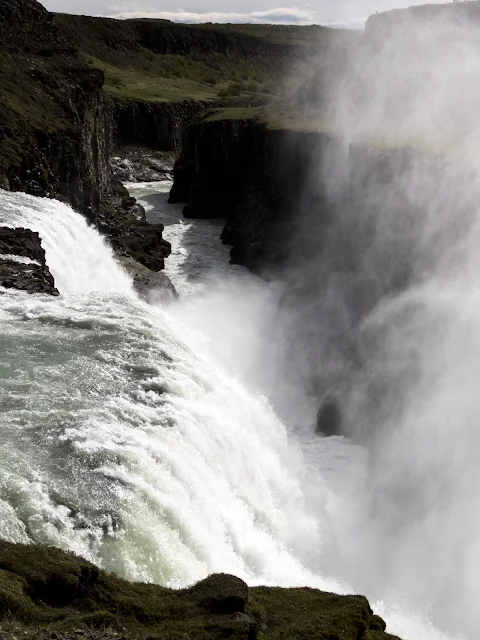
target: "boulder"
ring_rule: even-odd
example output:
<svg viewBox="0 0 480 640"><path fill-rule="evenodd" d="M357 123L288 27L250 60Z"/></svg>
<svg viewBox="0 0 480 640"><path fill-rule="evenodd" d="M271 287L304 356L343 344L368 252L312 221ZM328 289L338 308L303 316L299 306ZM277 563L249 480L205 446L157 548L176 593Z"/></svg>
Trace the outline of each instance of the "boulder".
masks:
<svg viewBox="0 0 480 640"><path fill-rule="evenodd" d="M164 273L152 271L129 256L125 256L118 258L125 270L133 277L135 290L143 300L151 304L167 304L179 298L179 295L170 279Z"/></svg>
<svg viewBox="0 0 480 640"><path fill-rule="evenodd" d="M230 575L222 574L213 574L190 589L190 593L195 599L201 607L214 614L229 614L244 613L249 595L249 589L245 582L239 578Z"/></svg>
<svg viewBox="0 0 480 640"><path fill-rule="evenodd" d="M134 206L137 202L135 198L131 196L127 196L122 199L122 208L127 210Z"/></svg>
<svg viewBox="0 0 480 640"><path fill-rule="evenodd" d="M145 209L141 204L137 203L134 206L129 209L129 213L135 220L139 221L146 222L146 213Z"/></svg>
<svg viewBox="0 0 480 640"><path fill-rule="evenodd" d="M127 196L122 199L122 209L126 210L131 217L135 220L139 221L146 222L146 212L143 206L137 202L136 198L131 196Z"/></svg>
<svg viewBox="0 0 480 640"><path fill-rule="evenodd" d="M112 240L114 247L125 255L129 255L152 271L157 272L163 270L165 265L165 260L171 253L171 244L163 239L162 235L164 227L162 224L150 224L141 222L132 223L126 233Z"/></svg>

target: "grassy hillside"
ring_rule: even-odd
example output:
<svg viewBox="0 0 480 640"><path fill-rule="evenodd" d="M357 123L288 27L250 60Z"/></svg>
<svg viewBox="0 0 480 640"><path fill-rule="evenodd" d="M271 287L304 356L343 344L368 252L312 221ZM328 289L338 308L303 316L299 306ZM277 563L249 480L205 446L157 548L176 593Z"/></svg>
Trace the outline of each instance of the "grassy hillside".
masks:
<svg viewBox="0 0 480 640"><path fill-rule="evenodd" d="M227 103L262 104L297 86L311 70L313 60L324 60L350 46L359 37L351 32L329 29L317 26L305 27L265 25L180 25L160 20L119 20L73 16L58 14L55 22L70 31L83 58L88 64L105 72L105 90L112 95L127 98L154 101L206 100ZM292 80L285 82L290 73Z"/></svg>
<svg viewBox="0 0 480 640"><path fill-rule="evenodd" d="M189 56L174 55L170 54L165 55L147 56L142 64L124 64L120 62L113 64L89 54L83 54L85 62L105 72L105 90L112 95L126 98L152 101L211 100L227 101L240 97L256 101L265 99L275 94L277 89L275 74L270 73L237 59L223 59L219 56L212 56L208 61L198 60Z"/></svg>

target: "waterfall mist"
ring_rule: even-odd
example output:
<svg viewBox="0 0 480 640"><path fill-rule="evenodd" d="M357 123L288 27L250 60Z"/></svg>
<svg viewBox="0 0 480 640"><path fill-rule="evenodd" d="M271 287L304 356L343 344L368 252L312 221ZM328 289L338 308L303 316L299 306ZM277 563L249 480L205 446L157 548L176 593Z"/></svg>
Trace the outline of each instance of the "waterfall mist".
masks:
<svg viewBox="0 0 480 640"><path fill-rule="evenodd" d="M480 155L478 151L480 91L480 15L478 2L455 6L422 8L371 17L362 41L330 89L328 109L312 100L306 107L312 114L320 108L328 116L329 128L320 135L317 156L309 172L304 200L317 192L319 204L314 211L300 201L302 220L296 231L295 281L286 300L286 326L291 339L286 358L292 369L290 380L311 385L319 400L333 397L342 411L342 432L368 448L370 460L366 490L349 494L355 508L347 514L348 503L334 507L344 526L336 530L339 549L336 574L376 595L392 591L429 615L444 631L478 637L480 622L474 604L480 595L480 580L475 569L480 559L480 537L478 504L480 435L477 385L480 368Z"/></svg>

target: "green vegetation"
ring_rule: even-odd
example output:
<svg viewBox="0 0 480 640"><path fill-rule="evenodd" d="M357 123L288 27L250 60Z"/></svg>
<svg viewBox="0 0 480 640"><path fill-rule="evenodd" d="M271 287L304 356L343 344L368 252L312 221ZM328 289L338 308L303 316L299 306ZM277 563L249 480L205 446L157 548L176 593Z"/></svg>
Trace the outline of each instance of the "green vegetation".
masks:
<svg viewBox="0 0 480 640"><path fill-rule="evenodd" d="M279 106L270 105L261 107L241 107L221 108L208 111L203 118L203 122L211 122L229 120L247 120L266 125L268 129L287 130L302 132L333 133L332 129L328 125L322 118L302 117L297 115L289 109L283 109Z"/></svg>
<svg viewBox="0 0 480 640"><path fill-rule="evenodd" d="M245 61L234 59L221 60L218 56L211 56L206 60L198 60L189 56L171 55L158 55L151 57L140 66L116 65L85 53L84 59L89 65L105 71L105 90L113 95L125 98L153 101L178 101L191 99L210 101L241 96L246 99L264 99L275 95L275 84L273 76L261 70L246 67Z"/></svg>
<svg viewBox="0 0 480 640"><path fill-rule="evenodd" d="M383 633L384 623L372 613L366 599L360 596L340 596L309 589L250 588L238 578L221 574L212 576L190 588L176 591L150 584L133 584L100 570L85 560L52 548L18 545L0 541L0 639L2 630L15 629L23 638L62 638L70 630L92 629L91 638L111 638L116 630L122 630L121 637L134 639L157 638L163 640L219 640L226 638L241 640L386 640L394 638Z"/></svg>
<svg viewBox="0 0 480 640"><path fill-rule="evenodd" d="M60 24L74 32L79 50L90 65L103 70L106 75L106 91L116 96L133 99L157 101L201 100L255 104L265 103L282 96L311 75L312 57L326 59L331 47L342 51L356 41L358 35L353 32L329 29L317 26L304 27L268 25L182 25L156 20L134 20L124 21L63 15L58 17Z"/></svg>

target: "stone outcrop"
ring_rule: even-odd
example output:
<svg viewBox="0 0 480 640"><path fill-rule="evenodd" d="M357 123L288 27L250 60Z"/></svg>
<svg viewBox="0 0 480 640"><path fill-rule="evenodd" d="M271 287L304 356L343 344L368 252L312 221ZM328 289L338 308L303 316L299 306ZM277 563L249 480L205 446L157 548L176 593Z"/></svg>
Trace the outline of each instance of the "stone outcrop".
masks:
<svg viewBox="0 0 480 640"><path fill-rule="evenodd" d="M0 227L0 255L11 255L24 257L37 262L41 265L45 265L46 261L45 252L40 240L39 234L28 229L20 228L16 228Z"/></svg>
<svg viewBox="0 0 480 640"><path fill-rule="evenodd" d="M122 255L126 255L131 257L152 271L157 272L163 269L165 265L164 260L171 254L171 244L163 238L164 225L160 223L156 224L151 224L137 220L132 216L132 221L128 225L123 225L123 234L121 227L116 229L116 233L111 239L113 247Z"/></svg>
<svg viewBox="0 0 480 640"><path fill-rule="evenodd" d="M341 596L310 589L250 588L237 577L221 574L213 575L189 588L176 591L154 585L132 584L99 569L85 560L53 548L18 545L0 541L0 634L6 622L10 629L16 625L16 632L23 638L68 638L69 630L75 638L114 638L119 630L124 640L136 638L194 638L198 640L217 640L221 638L233 638L239 640L279 640L284 637L302 640L399 640L385 632L385 622L374 615L366 598L359 596Z"/></svg>
<svg viewBox="0 0 480 640"><path fill-rule="evenodd" d="M54 280L46 263L44 250L38 233L22 228L16 228L0 227L0 286L9 289L15 289L31 293L44 293L55 296L59 295Z"/></svg>

